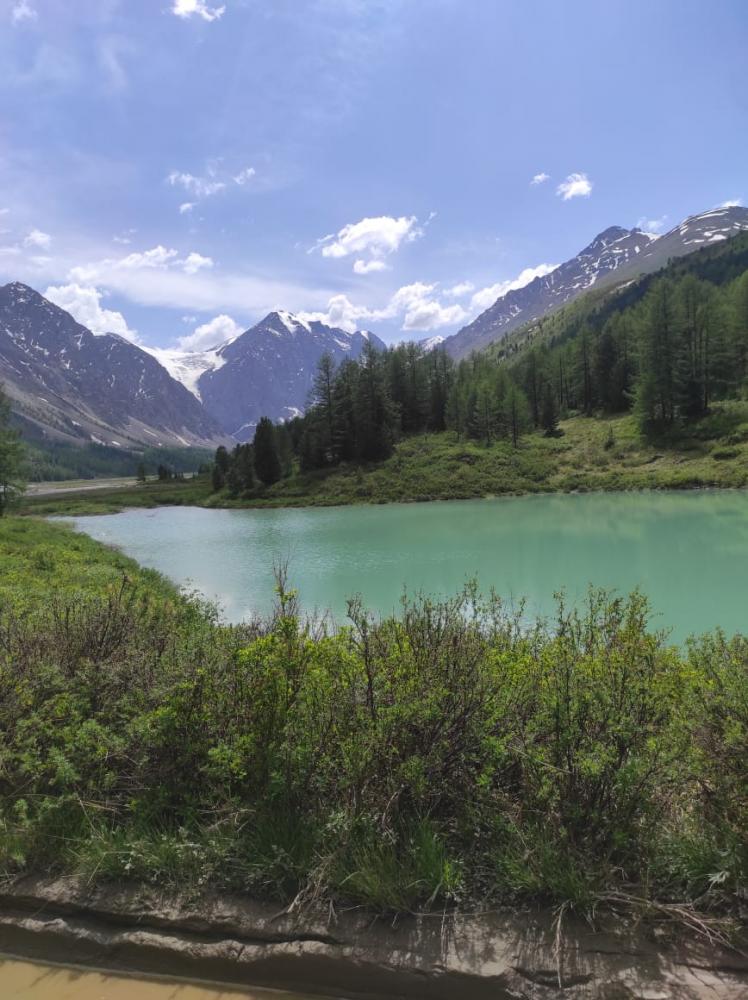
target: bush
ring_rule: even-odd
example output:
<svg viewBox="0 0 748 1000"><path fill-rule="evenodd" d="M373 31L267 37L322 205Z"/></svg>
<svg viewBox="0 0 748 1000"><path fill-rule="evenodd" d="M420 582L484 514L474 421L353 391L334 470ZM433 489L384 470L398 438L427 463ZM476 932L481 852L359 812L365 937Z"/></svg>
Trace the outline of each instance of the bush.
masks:
<svg viewBox="0 0 748 1000"><path fill-rule="evenodd" d="M541 899L591 905L613 887L628 886L666 900L672 893L733 907L746 884L748 808L744 763L748 755L748 642L710 635L681 653L648 627L648 604L639 593L624 600L594 591L580 610L568 609L560 598L555 620L531 625L492 596L483 599L471 585L451 601L404 597L400 615L378 621L352 600L349 625L337 631L300 618L294 594L280 580L276 612L269 620L238 628L218 625L212 610L193 600L168 598L137 581L124 580L100 596L69 595L28 608L7 600L0 610L0 867L7 873L42 869L241 889L277 897L340 898L387 909L410 909L459 901Z"/></svg>

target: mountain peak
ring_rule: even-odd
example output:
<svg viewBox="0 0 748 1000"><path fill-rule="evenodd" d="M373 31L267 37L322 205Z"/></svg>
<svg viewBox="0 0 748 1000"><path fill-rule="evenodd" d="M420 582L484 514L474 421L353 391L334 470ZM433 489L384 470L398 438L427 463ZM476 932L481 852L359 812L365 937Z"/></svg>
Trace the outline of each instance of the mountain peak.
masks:
<svg viewBox="0 0 748 1000"><path fill-rule="evenodd" d="M500 339L526 324L535 322L592 288L603 284L610 285L658 270L671 259L727 239L748 228L748 209L741 206L725 206L689 217L669 232L661 236L636 228L629 230L619 226L611 226L601 232L579 253L548 274L535 279L524 287L508 291L469 324L445 341L445 347L452 356L459 359Z"/></svg>
<svg viewBox="0 0 748 1000"><path fill-rule="evenodd" d="M607 228L597 235L591 242L591 243L580 252L579 256L599 251L623 238L632 234L636 230L628 230L622 227L613 225Z"/></svg>
<svg viewBox="0 0 748 1000"><path fill-rule="evenodd" d="M274 310L265 317L257 326L262 327L279 323L284 327L286 331L292 334L297 333L299 328L310 331L310 327L309 323L292 313L284 310Z"/></svg>

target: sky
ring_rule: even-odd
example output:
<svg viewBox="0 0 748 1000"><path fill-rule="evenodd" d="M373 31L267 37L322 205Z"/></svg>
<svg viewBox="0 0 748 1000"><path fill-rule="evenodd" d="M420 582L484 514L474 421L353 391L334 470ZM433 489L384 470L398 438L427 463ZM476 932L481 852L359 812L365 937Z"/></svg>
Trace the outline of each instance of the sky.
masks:
<svg viewBox="0 0 748 1000"><path fill-rule="evenodd" d="M629 0L625 3L545 0L0 0L0 281L24 280L97 332L113 331L144 346L202 349L236 334L278 307L350 329L372 329L387 342L452 334L502 294L574 255L610 224L664 233L688 215L748 198L748 2L744 0Z"/></svg>

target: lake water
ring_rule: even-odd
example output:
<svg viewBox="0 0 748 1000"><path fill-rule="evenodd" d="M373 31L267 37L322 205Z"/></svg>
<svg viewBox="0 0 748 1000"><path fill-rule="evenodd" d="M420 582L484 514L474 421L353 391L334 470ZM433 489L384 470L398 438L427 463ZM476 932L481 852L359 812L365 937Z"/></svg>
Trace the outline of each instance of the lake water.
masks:
<svg viewBox="0 0 748 1000"><path fill-rule="evenodd" d="M748 631L748 492L700 492L561 495L417 504L269 510L212 510L175 507L73 519L77 527L99 540L116 545L144 565L158 569L178 583L192 587L220 604L227 619L236 621L273 605L273 560L288 560L290 583L298 589L305 610L331 609L338 620L344 618L347 598L359 592L370 609L385 613L397 608L403 588L451 595L471 576L508 599L526 598L530 612L545 614L553 609L553 593L563 588L570 599L579 600L590 584L626 593L638 586L650 597L658 625L671 628L674 640L721 625L727 632Z"/></svg>

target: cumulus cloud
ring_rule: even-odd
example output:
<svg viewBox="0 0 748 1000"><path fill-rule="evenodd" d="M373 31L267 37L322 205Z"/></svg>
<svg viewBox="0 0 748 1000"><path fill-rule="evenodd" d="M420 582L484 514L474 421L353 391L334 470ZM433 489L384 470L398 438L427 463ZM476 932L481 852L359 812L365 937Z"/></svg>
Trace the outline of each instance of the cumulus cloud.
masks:
<svg viewBox="0 0 748 1000"><path fill-rule="evenodd" d="M38 17L38 13L27 0L19 0L13 7L11 11L11 20L14 25L20 24L24 21L35 21Z"/></svg>
<svg viewBox="0 0 748 1000"><path fill-rule="evenodd" d="M347 224L335 234L331 234L320 239L310 251L320 250L322 256L336 259L356 255L358 260L354 263L354 272L361 274L384 268L376 266L363 269L374 261L383 262L383 259L397 251L403 243L412 242L423 235L423 228L419 227L417 216L400 217L380 216L361 219L359 222Z"/></svg>
<svg viewBox="0 0 748 1000"><path fill-rule="evenodd" d="M463 297L473 291L475 287L471 281L462 281L445 290L445 295L455 298Z"/></svg>
<svg viewBox="0 0 748 1000"><path fill-rule="evenodd" d="M196 16L207 22L211 22L219 20L224 14L226 9L225 5L218 7L211 6L204 0L174 0L172 8L172 14L181 18L186 19Z"/></svg>
<svg viewBox="0 0 748 1000"><path fill-rule="evenodd" d="M235 322L233 318L225 314L220 314L213 319L199 326L192 333L178 339L178 348L185 351L203 351L216 347L237 336L243 332L241 327Z"/></svg>
<svg viewBox="0 0 748 1000"><path fill-rule="evenodd" d="M185 202L180 204L179 209L179 214L183 215L191 212L195 206L195 202Z"/></svg>
<svg viewBox="0 0 748 1000"><path fill-rule="evenodd" d="M541 172L534 175L531 181L531 185L539 185L549 180L550 179L550 175L544 172Z"/></svg>
<svg viewBox="0 0 748 1000"><path fill-rule="evenodd" d="M129 328L124 316L120 312L103 308L101 304L102 294L95 286L84 286L77 283L61 286L49 286L43 294L46 298L71 314L77 321L97 335L113 333L134 342L138 341L137 332Z"/></svg>
<svg viewBox="0 0 748 1000"><path fill-rule="evenodd" d="M23 242L25 247L30 248L49 249L53 238L48 234L40 230L35 228L28 233Z"/></svg>
<svg viewBox="0 0 748 1000"><path fill-rule="evenodd" d="M588 197L591 193L593 185L585 173L572 173L562 182L558 185L556 193L565 201L581 196Z"/></svg>
<svg viewBox="0 0 748 1000"><path fill-rule="evenodd" d="M428 331L461 322L466 318L467 312L461 305L454 303L447 305L440 302L437 296L437 285L416 282L399 289L391 299L389 309L398 314L402 313L402 329L410 331Z"/></svg>
<svg viewBox="0 0 748 1000"><path fill-rule="evenodd" d="M358 259L354 262L353 271L357 274L364 275L373 272L382 271L387 269L387 264L382 260L378 259L374 259L367 261L362 259Z"/></svg>
<svg viewBox="0 0 748 1000"><path fill-rule="evenodd" d="M254 167L246 167L232 178L237 185L242 186L246 184L256 175L256 171Z"/></svg>
<svg viewBox="0 0 748 1000"><path fill-rule="evenodd" d="M664 215L659 218L653 218L641 217L637 222L635 228L639 229L646 233L657 234L661 233L665 226L668 216Z"/></svg>
<svg viewBox="0 0 748 1000"><path fill-rule="evenodd" d="M367 323L376 323L388 320L398 320L405 331L430 331L463 323L490 306L500 297L512 290L522 288L531 281L553 271L557 265L541 264L536 267L526 268L515 277L475 291L472 283L467 280L442 290L437 283L415 282L399 288L382 308L372 308L354 303L343 293L331 297L325 310L300 313L307 321L316 320L352 332ZM448 300L465 296L473 292L467 305Z"/></svg>
<svg viewBox="0 0 748 1000"><path fill-rule="evenodd" d="M741 197L740 198L728 200L720 204L719 208L723 208L742 207L742 201Z"/></svg>
<svg viewBox="0 0 748 1000"><path fill-rule="evenodd" d="M224 182L216 180L214 176L200 177L187 172L177 171L172 171L167 178L169 184L174 187L180 187L198 199L212 196L224 190L227 186Z"/></svg>
<svg viewBox="0 0 748 1000"><path fill-rule="evenodd" d="M386 318L383 311L373 310L365 306L360 306L353 304L346 295L341 293L333 296L329 300L325 310L315 311L300 311L296 314L302 319L308 322L318 321L350 332L360 328L362 321L368 321Z"/></svg>
<svg viewBox="0 0 748 1000"><path fill-rule="evenodd" d="M528 284L536 278L541 277L552 272L559 265L543 263L535 267L523 269L517 277L496 283L476 291L471 300L471 311L481 311L489 307L499 298L505 295L510 291L519 289Z"/></svg>
<svg viewBox="0 0 748 1000"><path fill-rule="evenodd" d="M210 269L214 267L214 262L211 257L204 256L196 252L190 252L181 264L182 268L186 274L194 274L203 269Z"/></svg>

